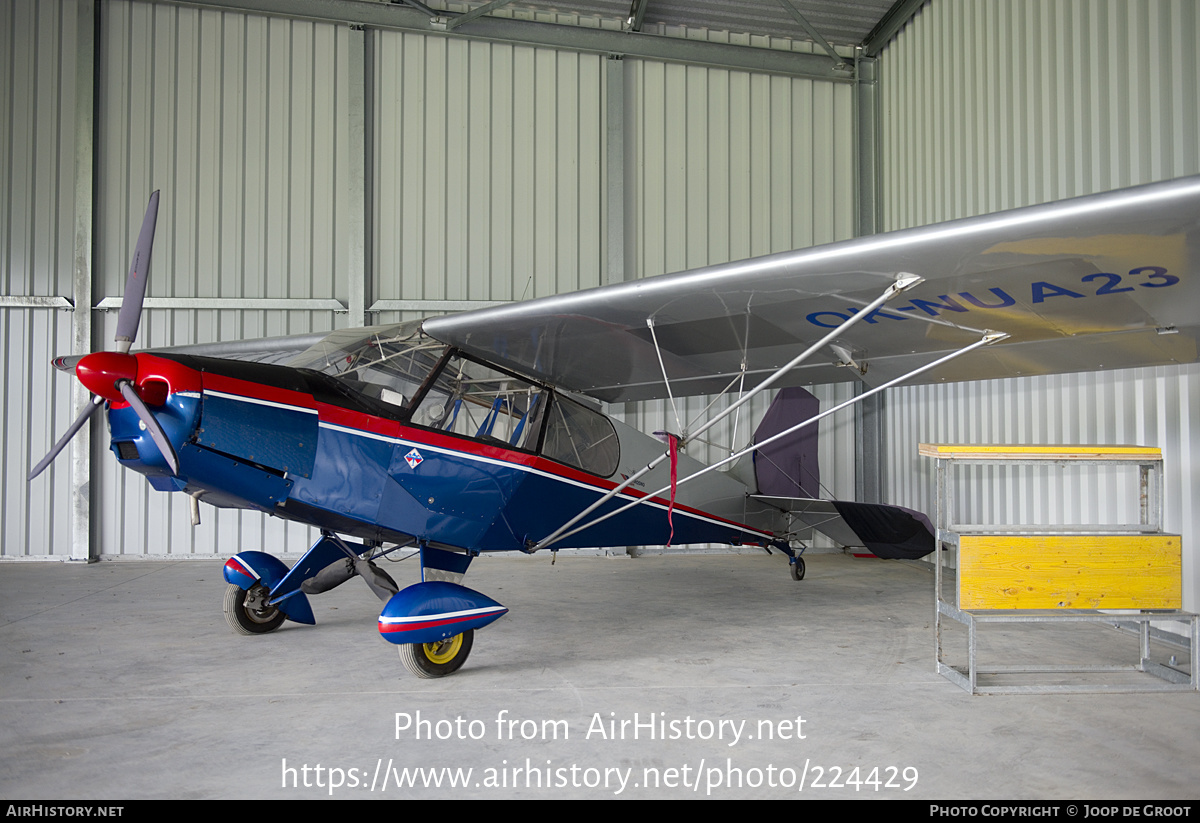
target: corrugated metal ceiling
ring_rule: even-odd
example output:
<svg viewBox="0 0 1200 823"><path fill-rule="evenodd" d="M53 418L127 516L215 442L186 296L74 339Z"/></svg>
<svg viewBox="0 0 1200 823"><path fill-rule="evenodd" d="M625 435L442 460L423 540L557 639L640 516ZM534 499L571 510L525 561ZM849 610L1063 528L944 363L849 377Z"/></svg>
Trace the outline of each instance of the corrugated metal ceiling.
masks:
<svg viewBox="0 0 1200 823"><path fill-rule="evenodd" d="M735 3L722 0L650 0L644 20L672 25L704 26L717 29L784 36L794 39L811 39L778 0L739 0ZM819 33L834 45L859 45L894 4L891 0L855 0L851 2L835 2L831 0L796 0L791 4Z"/></svg>

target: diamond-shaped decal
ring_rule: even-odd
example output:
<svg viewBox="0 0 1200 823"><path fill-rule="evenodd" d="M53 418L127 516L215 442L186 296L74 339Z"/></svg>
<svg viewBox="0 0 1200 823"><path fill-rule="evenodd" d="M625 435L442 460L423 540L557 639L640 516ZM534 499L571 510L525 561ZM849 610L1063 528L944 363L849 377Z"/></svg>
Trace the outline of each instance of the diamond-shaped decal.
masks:
<svg viewBox="0 0 1200 823"><path fill-rule="evenodd" d="M415 448L405 455L405 459L411 469L415 469L424 459L418 450Z"/></svg>

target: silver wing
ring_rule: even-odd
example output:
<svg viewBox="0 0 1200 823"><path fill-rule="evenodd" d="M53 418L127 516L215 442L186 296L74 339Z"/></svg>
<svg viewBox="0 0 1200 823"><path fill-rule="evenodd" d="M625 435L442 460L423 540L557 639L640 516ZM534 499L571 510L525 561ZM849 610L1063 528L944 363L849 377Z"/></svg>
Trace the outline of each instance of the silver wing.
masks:
<svg viewBox="0 0 1200 823"><path fill-rule="evenodd" d="M860 378L876 386L978 339L985 328L1009 333L1008 340L924 374L921 381L938 382L1195 361L1200 333L1200 177L1192 177L952 222L426 320L425 333L485 359L591 397L610 402L665 397L664 367L675 396L721 392L744 368L749 388L874 299L901 272L917 273L927 281L869 315L833 343L824 357L794 370L784 385L819 384Z"/></svg>

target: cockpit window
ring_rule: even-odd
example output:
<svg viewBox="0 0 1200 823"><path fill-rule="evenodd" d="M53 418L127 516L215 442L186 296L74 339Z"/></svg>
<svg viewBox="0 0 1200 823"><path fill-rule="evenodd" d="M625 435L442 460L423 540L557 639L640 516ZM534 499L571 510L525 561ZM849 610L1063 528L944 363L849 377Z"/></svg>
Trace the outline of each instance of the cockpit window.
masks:
<svg viewBox="0 0 1200 823"><path fill-rule="evenodd" d="M514 448L532 450L537 446L548 391L537 385L459 356L451 357L410 418L412 423Z"/></svg>
<svg viewBox="0 0 1200 823"><path fill-rule="evenodd" d="M420 320L394 325L352 329L333 332L289 363L291 367L311 369L331 376L355 392L400 409L406 408L447 347L420 334Z"/></svg>
<svg viewBox="0 0 1200 823"><path fill-rule="evenodd" d="M610 477L617 471L620 454L619 442L613 425L603 414L555 394L543 442L542 453L547 457L604 477Z"/></svg>
<svg viewBox="0 0 1200 823"><path fill-rule="evenodd" d="M538 448L541 439L541 453L548 458L607 478L616 472L619 458L619 443L613 426L605 416L546 388L456 354L450 358L414 411L410 422L491 443L531 451Z"/></svg>

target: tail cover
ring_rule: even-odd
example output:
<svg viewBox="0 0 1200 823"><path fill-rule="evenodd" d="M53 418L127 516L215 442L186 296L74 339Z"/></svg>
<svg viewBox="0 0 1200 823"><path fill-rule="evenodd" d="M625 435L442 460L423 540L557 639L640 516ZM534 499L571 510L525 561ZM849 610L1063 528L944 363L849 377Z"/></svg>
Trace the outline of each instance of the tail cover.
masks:
<svg viewBox="0 0 1200 823"><path fill-rule="evenodd" d="M755 452L754 465L759 494L783 497L815 498L819 496L820 482L817 449L819 423L814 423ZM759 443L792 426L819 413L819 400L804 388L791 387L779 391L755 433L754 442Z"/></svg>

